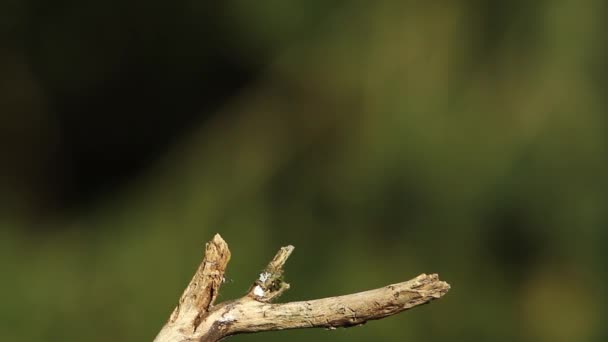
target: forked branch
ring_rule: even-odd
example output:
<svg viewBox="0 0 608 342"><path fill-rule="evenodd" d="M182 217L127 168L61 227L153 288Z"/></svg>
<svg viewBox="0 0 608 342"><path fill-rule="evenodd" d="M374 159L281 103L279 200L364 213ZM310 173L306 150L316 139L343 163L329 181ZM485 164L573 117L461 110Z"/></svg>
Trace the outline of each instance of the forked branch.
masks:
<svg viewBox="0 0 608 342"><path fill-rule="evenodd" d="M226 243L217 233L212 241L206 244L205 257L166 324L155 339L156 342L198 341L205 342L215 342L232 335L275 330L322 327L332 329L339 327L347 327L364 324L368 321L383 318L442 297L450 288L449 284L440 280L436 274L429 275L423 274L411 280L359 293L313 300L275 304L269 303L288 289L290 285L283 281L283 266L293 250L293 246L282 247L251 287L244 297L214 306L214 301L218 294L230 256L230 252Z"/></svg>

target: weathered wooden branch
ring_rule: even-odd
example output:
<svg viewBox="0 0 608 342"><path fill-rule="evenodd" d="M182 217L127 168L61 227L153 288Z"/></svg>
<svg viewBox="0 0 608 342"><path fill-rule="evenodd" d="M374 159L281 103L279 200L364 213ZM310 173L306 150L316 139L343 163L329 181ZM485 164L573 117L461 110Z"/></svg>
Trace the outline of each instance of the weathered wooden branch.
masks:
<svg viewBox="0 0 608 342"><path fill-rule="evenodd" d="M155 342L197 341L206 342L215 342L232 335L284 329L321 327L331 329L361 325L370 320L380 319L428 302L441 297L450 289L449 284L440 280L436 274L429 275L423 274L411 280L368 291L341 296L313 300L275 304L269 303L288 289L289 285L282 278L284 265L294 248L293 246L282 247L251 287L246 295L239 299L222 303L214 306L231 255L228 246L218 233L206 246L204 259L187 288L182 295L177 306L156 338Z"/></svg>

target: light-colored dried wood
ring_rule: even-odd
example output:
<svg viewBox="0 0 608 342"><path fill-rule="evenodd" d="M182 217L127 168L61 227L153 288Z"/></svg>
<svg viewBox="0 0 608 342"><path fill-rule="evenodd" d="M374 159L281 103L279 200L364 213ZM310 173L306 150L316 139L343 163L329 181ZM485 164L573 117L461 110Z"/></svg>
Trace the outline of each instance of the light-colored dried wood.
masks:
<svg viewBox="0 0 608 342"><path fill-rule="evenodd" d="M212 306L218 293L230 255L229 247L220 236L216 235L212 241L207 244L204 260L181 298L179 303L167 323L156 338L156 342L198 341L207 342L215 342L232 335L277 330L320 327L330 329L360 325L369 321L383 318L442 297L450 288L449 284L440 280L436 274L422 274L411 280L368 291L347 295L314 300L274 304L269 303L290 287L282 278L284 265L294 248L293 246L282 247L251 287L247 294L242 298Z"/></svg>
<svg viewBox="0 0 608 342"><path fill-rule="evenodd" d="M197 335L197 329L203 318L209 311L218 295L231 254L227 244L218 233L212 240L206 244L205 255L203 260L189 284L184 291L177 305L166 324L158 335L155 341L188 341L187 337Z"/></svg>

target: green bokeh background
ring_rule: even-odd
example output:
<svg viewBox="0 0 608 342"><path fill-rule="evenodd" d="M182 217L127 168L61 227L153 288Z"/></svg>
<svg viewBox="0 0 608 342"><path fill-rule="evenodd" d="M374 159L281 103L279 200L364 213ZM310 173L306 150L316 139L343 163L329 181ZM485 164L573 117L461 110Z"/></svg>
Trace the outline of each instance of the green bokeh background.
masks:
<svg viewBox="0 0 608 342"><path fill-rule="evenodd" d="M195 1L127 3L90 0L48 11L35 1L3 1L0 9L4 44L0 53L0 105L2 145L0 149L0 270L0 341L151 341L166 320L201 259L204 243L218 231L231 246L232 258L220 301L242 295L280 245L296 245L285 275L292 286L281 302L343 294L410 279L420 273L437 273L453 287L446 297L427 306L353 329L288 331L232 337L230 341L513 341L604 341L608 338L605 257L608 193L608 40L608 9L603 1L420 2L412 1L231 1L212 14ZM260 76L217 108L212 119L179 136L138 175L84 206L54 214L39 214L46 204L37 189L38 171L48 157L48 143L59 134L47 90L65 91L97 82L120 61L127 24L133 20L142 37L155 37L139 45L143 59L166 74L189 73L205 54L197 49L196 39L226 41L236 60L260 66ZM35 57L48 62L45 69L32 70L21 56L28 48L28 29L47 19ZM212 34L199 28L206 19L220 16L223 29ZM91 41L87 31L108 38ZM47 89L39 85L40 74L47 80Z"/></svg>

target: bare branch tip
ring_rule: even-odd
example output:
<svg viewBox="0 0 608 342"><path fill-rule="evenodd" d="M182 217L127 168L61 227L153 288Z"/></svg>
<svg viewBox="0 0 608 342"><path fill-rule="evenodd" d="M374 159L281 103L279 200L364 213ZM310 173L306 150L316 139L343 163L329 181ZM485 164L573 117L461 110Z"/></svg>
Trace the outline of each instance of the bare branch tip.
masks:
<svg viewBox="0 0 608 342"><path fill-rule="evenodd" d="M227 244L224 239L223 239L219 233L216 233L211 241L213 243L217 245L227 245Z"/></svg>
<svg viewBox="0 0 608 342"><path fill-rule="evenodd" d="M276 255L281 254L283 259L286 260L287 260L292 253L294 251L295 247L291 245L289 245L287 246L281 247L281 248L278 254Z"/></svg>

